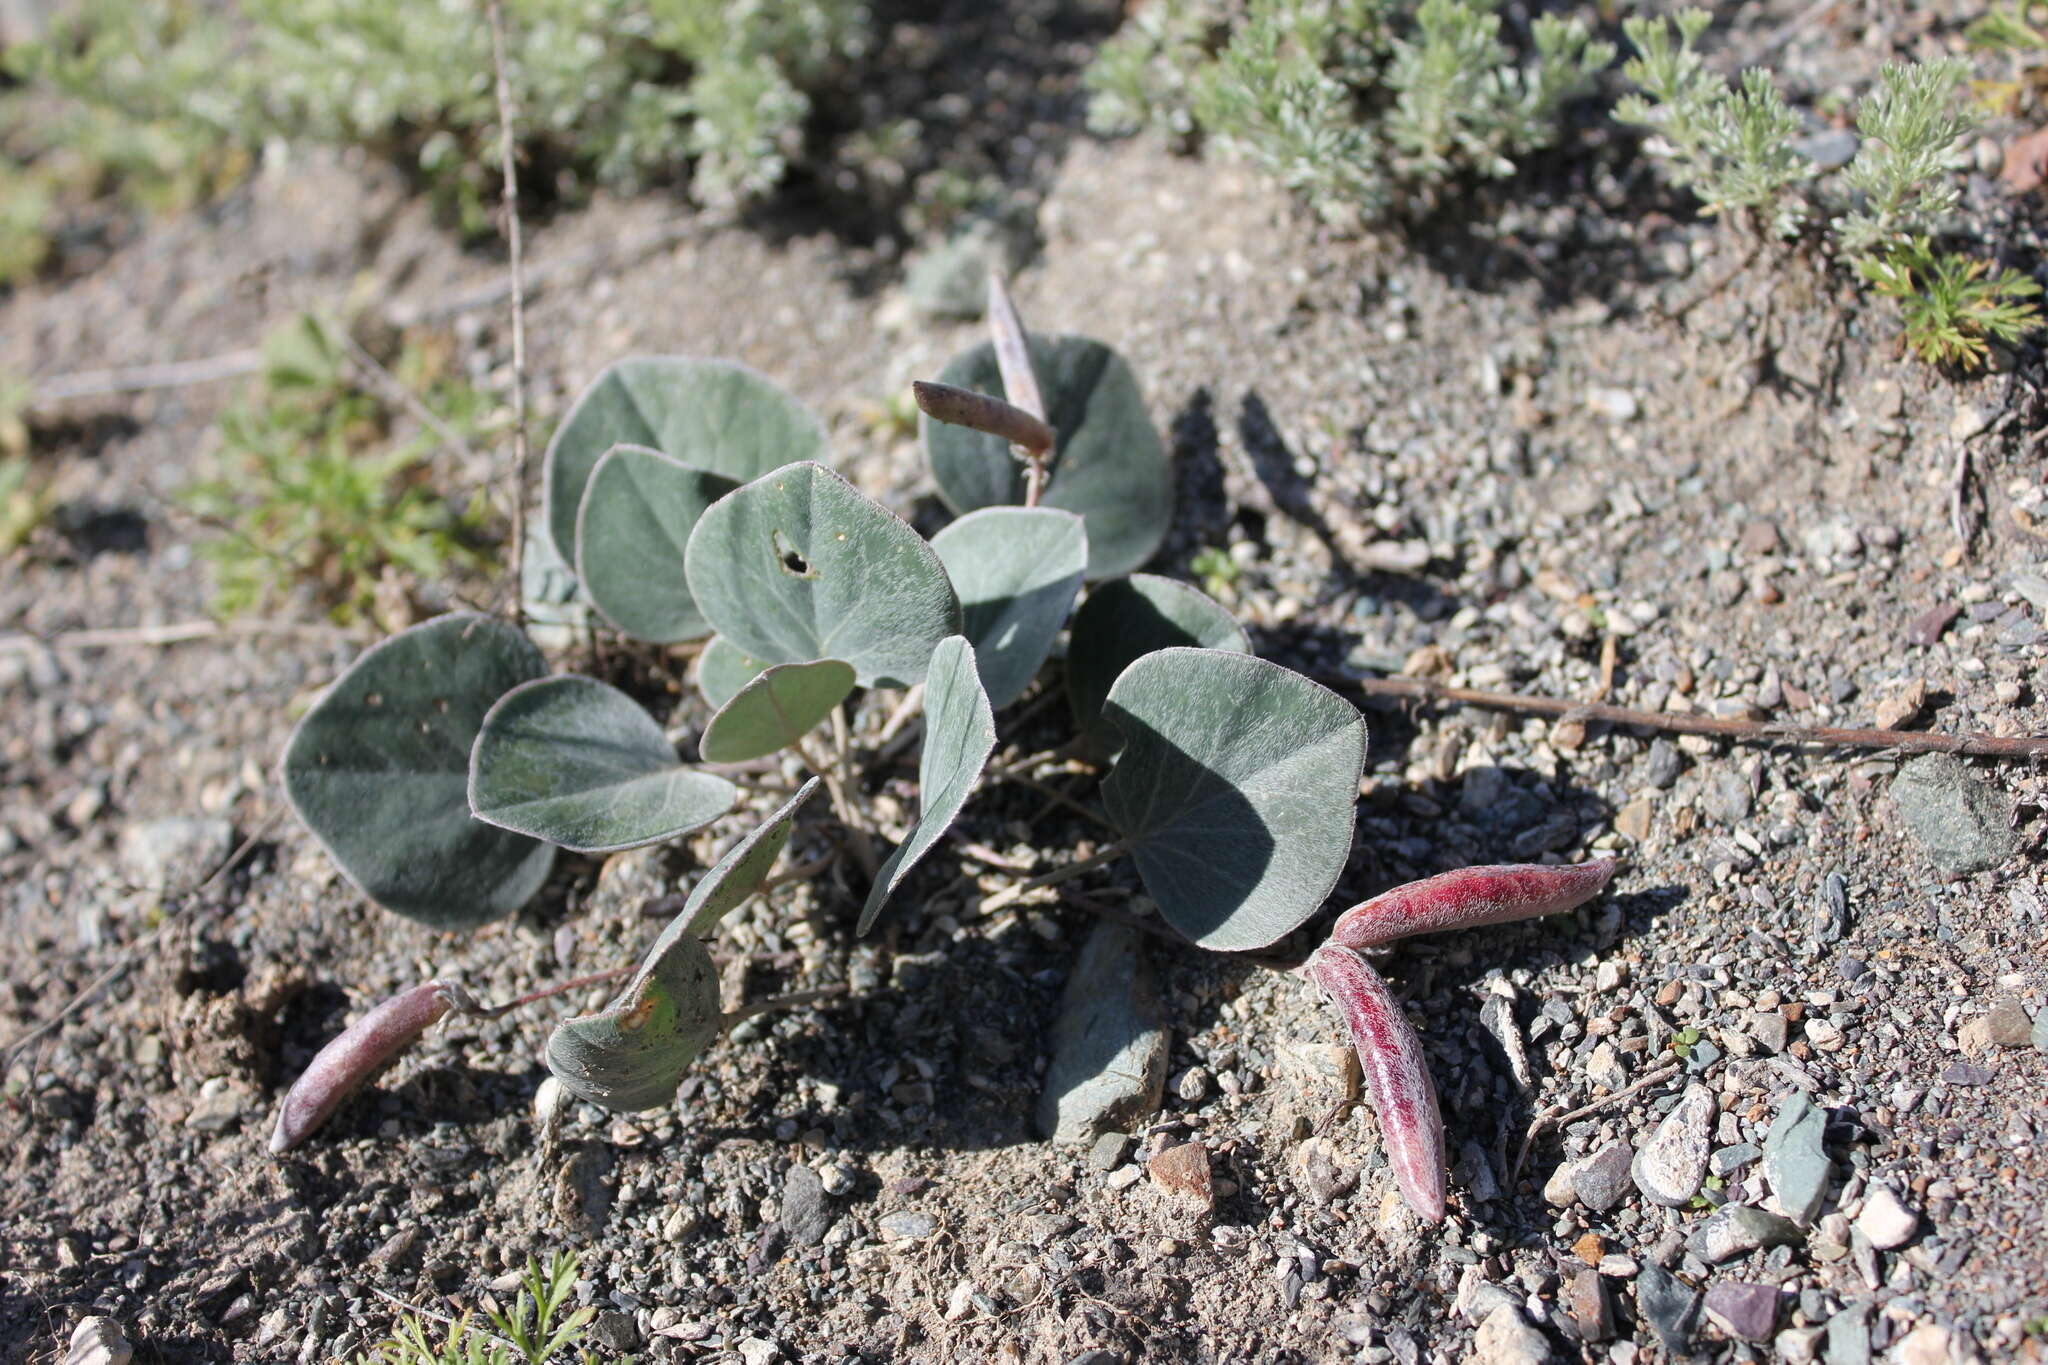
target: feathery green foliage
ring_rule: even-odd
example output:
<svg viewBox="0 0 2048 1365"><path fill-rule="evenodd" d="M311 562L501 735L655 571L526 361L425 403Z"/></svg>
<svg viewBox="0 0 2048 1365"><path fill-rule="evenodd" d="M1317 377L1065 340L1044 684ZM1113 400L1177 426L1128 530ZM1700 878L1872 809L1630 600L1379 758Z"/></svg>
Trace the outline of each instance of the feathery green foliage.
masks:
<svg viewBox="0 0 2048 1365"><path fill-rule="evenodd" d="M1105 47L1088 74L1091 127L1109 134L1155 125L1178 137L1199 133L1246 155L1322 213L1371 220L1434 206L1448 184L1461 177L1501 178L1514 173L1516 158L1555 141L1561 107L1590 90L1593 74L1613 59L1612 45L1592 41L1583 21L1542 15L1532 27L1533 55L1525 63L1500 38L1501 21L1488 0L1173 0L1153 0Z"/></svg>
<svg viewBox="0 0 2048 1365"><path fill-rule="evenodd" d="M1901 307L1907 347L1928 363L1973 368L1984 360L1990 340L2012 345L2039 323L2039 310L2028 300L2042 293L2038 282L2011 269L1992 270L1988 262L1951 254L1935 254L1922 237L1858 261L1859 274L1881 295L1895 299Z"/></svg>
<svg viewBox="0 0 2048 1365"><path fill-rule="evenodd" d="M354 1365L546 1365L558 1352L576 1350L581 1365L593 1365L598 1357L581 1345L596 1311L588 1306L568 1310L580 1270L577 1256L559 1250L551 1255L545 1269L529 1257L522 1285L511 1311L487 1308L486 1315L499 1340L474 1326L470 1312L448 1324L446 1337L437 1342L418 1313L402 1314L393 1336L355 1357Z"/></svg>
<svg viewBox="0 0 2048 1365"><path fill-rule="evenodd" d="M393 417L381 398L358 386L331 323L303 315L268 338L258 400L229 409L219 420L221 476L194 484L183 493L185 503L219 532L200 549L216 570L216 610L227 616L255 609L302 581L337 620L349 622L371 615L387 570L429 582L456 570L483 570L489 561L480 548L485 520L481 498L464 510L450 506L425 481L434 440L427 431L394 440ZM430 352L416 345L400 357L399 371L443 421L457 431L479 431L488 404L464 381L442 374Z"/></svg>

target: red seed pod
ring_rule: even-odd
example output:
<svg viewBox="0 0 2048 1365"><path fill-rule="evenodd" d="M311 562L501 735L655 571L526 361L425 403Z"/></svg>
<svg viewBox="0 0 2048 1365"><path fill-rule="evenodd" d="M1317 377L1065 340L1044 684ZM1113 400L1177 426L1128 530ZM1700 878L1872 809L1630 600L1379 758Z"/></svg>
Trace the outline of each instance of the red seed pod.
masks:
<svg viewBox="0 0 2048 1365"><path fill-rule="evenodd" d="M347 1097L448 1013L458 997L458 988L432 980L382 1002L326 1044L286 1094L269 1147L272 1154L286 1152L312 1134Z"/></svg>
<svg viewBox="0 0 2048 1365"><path fill-rule="evenodd" d="M1399 886L1343 912L1335 924L1329 941L1350 948L1375 947L1409 935L1488 925L1563 912L1584 903L1604 889L1619 865L1616 859L1602 859L1574 865L1506 865L1469 867Z"/></svg>
<svg viewBox="0 0 2048 1365"><path fill-rule="evenodd" d="M1426 1066L1422 1043L1386 984L1357 951L1327 943L1311 956L1306 971L1340 1009L1351 1035L1378 1116L1397 1183L1410 1207L1427 1222L1440 1222L1445 1214L1445 1150L1443 1128L1435 1088Z"/></svg>

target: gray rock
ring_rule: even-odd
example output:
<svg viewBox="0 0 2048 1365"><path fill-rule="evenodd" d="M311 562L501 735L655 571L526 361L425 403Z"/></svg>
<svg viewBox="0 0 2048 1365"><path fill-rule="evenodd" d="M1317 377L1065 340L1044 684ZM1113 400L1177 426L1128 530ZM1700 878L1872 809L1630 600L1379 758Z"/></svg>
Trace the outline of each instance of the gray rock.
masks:
<svg viewBox="0 0 2048 1365"><path fill-rule="evenodd" d="M1603 1276L1596 1270L1589 1267L1581 1270L1574 1276L1569 1299L1569 1312L1581 1339L1590 1343L1604 1342L1615 1335L1616 1323L1611 1293Z"/></svg>
<svg viewBox="0 0 2048 1365"><path fill-rule="evenodd" d="M1717 1264L1748 1254L1760 1248L1797 1245L1805 1240L1801 1230L1789 1220L1757 1208L1736 1205L1726 1208L1699 1223L1688 1242L1690 1249L1704 1260Z"/></svg>
<svg viewBox="0 0 2048 1365"><path fill-rule="evenodd" d="M1712 1175L1724 1177L1761 1158L1761 1149L1751 1143L1739 1143L1715 1150L1710 1157L1709 1166Z"/></svg>
<svg viewBox="0 0 2048 1365"><path fill-rule="evenodd" d="M1065 1365L1125 1365L1125 1356L1106 1348L1093 1348L1084 1351L1068 1360Z"/></svg>
<svg viewBox="0 0 2048 1365"><path fill-rule="evenodd" d="M878 1222L877 1228L882 1240L892 1242L916 1241L931 1236L937 1229L937 1221L931 1214L915 1211L900 1211L883 1216Z"/></svg>
<svg viewBox="0 0 2048 1365"><path fill-rule="evenodd" d="M1995 868L2014 851L2016 837L2011 825L2011 805L2007 797L1976 776L1960 759L1948 754L1926 754L1903 763L1891 785L1890 794L1906 826L1940 871L1951 877Z"/></svg>
<svg viewBox="0 0 2048 1365"><path fill-rule="evenodd" d="M1571 1179L1572 1188L1581 1202L1598 1213L1610 1211L1625 1199L1631 1183L1631 1169L1635 1154L1628 1142L1614 1141L1573 1168Z"/></svg>
<svg viewBox="0 0 2048 1365"><path fill-rule="evenodd" d="M1650 787L1661 790L1670 788L1685 769L1685 761L1681 751L1668 741L1660 738L1652 741L1645 760L1643 780Z"/></svg>
<svg viewBox="0 0 2048 1365"><path fill-rule="evenodd" d="M1824 1148L1825 1112L1815 1107L1803 1092L1795 1090L1784 1100L1763 1145L1765 1173L1781 1211L1801 1227L1810 1226L1819 1211L1829 1185L1831 1165Z"/></svg>
<svg viewBox="0 0 2048 1365"><path fill-rule="evenodd" d="M914 310L927 317L973 320L982 317L986 304L988 275L992 269L1010 276L1030 257L1033 231L1028 212L1013 208L1009 213L985 214L969 220L945 242L919 255L906 270L903 293Z"/></svg>
<svg viewBox="0 0 2048 1365"><path fill-rule="evenodd" d="M1704 1309L1708 1319L1727 1334L1740 1340L1760 1342L1769 1340L1775 1331L1780 1309L1779 1291L1773 1286L1732 1281L1723 1281L1712 1286L1705 1295Z"/></svg>
<svg viewBox="0 0 2048 1365"><path fill-rule="evenodd" d="M1826 1321L1825 1365L1870 1365L1871 1351L1868 1302L1847 1306Z"/></svg>
<svg viewBox="0 0 2048 1365"><path fill-rule="evenodd" d="M244 1088L221 1078L213 1078L202 1084L199 1094L185 1120L186 1126L200 1132L215 1133L226 1131L239 1125L247 1109L251 1096Z"/></svg>
<svg viewBox="0 0 2048 1365"><path fill-rule="evenodd" d="M233 827L227 820L175 817L130 824L122 831L117 854L125 875L138 885L155 891L198 882L233 851Z"/></svg>
<svg viewBox="0 0 2048 1365"><path fill-rule="evenodd" d="M1810 134L1793 140L1790 145L1794 153L1812 163L1817 171L1823 172L1840 168L1854 159L1861 140L1855 131L1847 129L1831 129Z"/></svg>
<svg viewBox="0 0 2048 1365"><path fill-rule="evenodd" d="M1467 1360L1483 1365L1540 1365L1551 1357L1548 1341L1514 1306L1504 1304L1493 1309L1475 1333L1472 1353Z"/></svg>
<svg viewBox="0 0 2048 1365"><path fill-rule="evenodd" d="M1088 1161L1091 1168L1100 1171L1109 1171L1123 1165L1128 1156L1132 1143L1130 1136L1122 1132L1108 1131L1099 1135L1090 1149Z"/></svg>
<svg viewBox="0 0 2048 1365"><path fill-rule="evenodd" d="M639 1350L642 1345L641 1335L631 1314L614 1310L599 1312L589 1325L589 1334L599 1345L614 1353L623 1354Z"/></svg>
<svg viewBox="0 0 2048 1365"><path fill-rule="evenodd" d="M1087 1143L1107 1129L1128 1129L1160 1108L1167 1070L1169 1038L1159 1019L1136 930L1105 920L1094 927L1068 981L1059 1018L1053 1029L1053 1051L1038 1110L1038 1126L1057 1143L1073 1145Z"/></svg>
<svg viewBox="0 0 2048 1365"><path fill-rule="evenodd" d="M1752 1012L1745 1024L1745 1032L1765 1051L1773 1055L1782 1053L1787 1045L1789 1034L1789 1023L1778 1010Z"/></svg>
<svg viewBox="0 0 2048 1365"><path fill-rule="evenodd" d="M787 1171L782 1195L780 1223L792 1241L801 1246L817 1246L822 1242L835 1220L821 1177L808 1165L796 1162Z"/></svg>
<svg viewBox="0 0 2048 1365"><path fill-rule="evenodd" d="M2035 1018L2030 1036L2034 1048L2041 1052L2048 1052L2048 1009L2044 1009Z"/></svg>
<svg viewBox="0 0 2048 1365"><path fill-rule="evenodd" d="M133 1349L120 1324L113 1318L104 1316L89 1316L81 1320L71 1335L64 1365L130 1365L133 1355Z"/></svg>
<svg viewBox="0 0 2048 1365"><path fill-rule="evenodd" d="M1467 1266L1460 1279L1455 1302L1456 1311L1469 1323L1476 1325L1483 1323L1495 1310L1504 1305L1513 1308L1519 1304L1519 1297L1503 1285L1487 1280L1481 1266Z"/></svg>
<svg viewBox="0 0 2048 1365"><path fill-rule="evenodd" d="M2004 1048L2018 1048L2027 1045L2033 1026L2023 1003L2017 997L2003 996L1994 1001L1986 1017L1987 1034L1992 1043Z"/></svg>
<svg viewBox="0 0 2048 1365"><path fill-rule="evenodd" d="M1637 1303L1641 1317L1650 1324L1668 1353L1674 1357L1686 1356L1699 1311L1699 1297L1696 1291L1653 1262L1642 1265L1636 1280Z"/></svg>
<svg viewBox="0 0 2048 1365"><path fill-rule="evenodd" d="M1713 1092L1703 1085L1692 1083L1636 1155L1631 1169L1635 1184L1647 1198L1667 1207L1684 1207L1697 1192L1705 1174L1711 1138L1711 1126L1717 1110Z"/></svg>
<svg viewBox="0 0 2048 1365"><path fill-rule="evenodd" d="M1749 816L1752 807L1753 795L1749 781L1739 772L1722 768L1711 775L1701 796L1701 804L1706 814L1723 825L1732 827L1739 824Z"/></svg>
<svg viewBox="0 0 2048 1365"><path fill-rule="evenodd" d="M579 1148L564 1161L557 1175L553 1196L553 1210L558 1223L573 1236L592 1239L602 1235L612 1204L611 1174L613 1159L610 1148L591 1145Z"/></svg>

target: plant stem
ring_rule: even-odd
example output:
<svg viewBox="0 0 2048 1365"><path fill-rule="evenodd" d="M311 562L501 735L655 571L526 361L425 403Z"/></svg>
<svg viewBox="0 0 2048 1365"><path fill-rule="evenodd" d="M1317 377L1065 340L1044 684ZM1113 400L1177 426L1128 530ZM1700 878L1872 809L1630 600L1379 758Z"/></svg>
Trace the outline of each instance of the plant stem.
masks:
<svg viewBox="0 0 2048 1365"><path fill-rule="evenodd" d="M1129 851L1126 844L1117 842L1088 857L1023 882L1016 883L982 901L979 908L984 915L1012 904L1031 891L1060 884L1097 869L1125 855Z"/></svg>
<svg viewBox="0 0 2048 1365"><path fill-rule="evenodd" d="M740 1008L725 1015L729 1026L771 1010L797 1007L815 1003L846 993L848 988L843 983L812 990L792 993L768 998Z"/></svg>
<svg viewBox="0 0 2048 1365"><path fill-rule="evenodd" d="M515 1009L584 987L618 979L628 975L635 970L635 965L627 965L581 976L534 990L503 1004L492 1006L483 1006L471 1002L459 1011L464 1014L487 1018L497 1018Z"/></svg>
<svg viewBox="0 0 2048 1365"><path fill-rule="evenodd" d="M506 68L506 46L500 0L489 0L487 8L492 40L496 100L500 125L502 188L508 238L513 345L514 469L514 509L511 559L513 618L516 625L524 626L523 572L527 516L529 451L527 438L526 375L522 234L519 209L511 90Z"/></svg>
<svg viewBox="0 0 2048 1365"><path fill-rule="evenodd" d="M1905 753L1937 752L1996 758L2048 758L2048 736L1996 736L1978 732L1957 735L1881 729L1843 729L1646 712L1612 705L1453 687L1422 679L1404 677L1360 678L1325 675L1319 680L1336 689L1348 688L1361 694L1470 706L1513 713L1540 715L1675 733L1703 734L1747 743L1811 745L1844 748L1890 749Z"/></svg>
<svg viewBox="0 0 2048 1365"><path fill-rule="evenodd" d="M850 729L843 702L834 707L831 714L835 751L835 774L825 774L827 790L835 810L852 839L854 855L871 883L879 869L869 829L860 813L854 809L850 797L854 784L854 775L852 770Z"/></svg>

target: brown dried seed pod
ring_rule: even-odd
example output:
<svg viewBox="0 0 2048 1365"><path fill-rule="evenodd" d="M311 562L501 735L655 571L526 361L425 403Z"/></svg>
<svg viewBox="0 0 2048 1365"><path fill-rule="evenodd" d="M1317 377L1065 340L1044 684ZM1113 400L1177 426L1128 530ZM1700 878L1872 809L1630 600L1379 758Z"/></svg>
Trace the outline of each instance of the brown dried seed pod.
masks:
<svg viewBox="0 0 2048 1365"><path fill-rule="evenodd" d="M1046 422L995 396L930 381L914 381L913 394L920 409L935 420L995 435L1023 448L1035 456L1042 456L1051 450L1056 441L1056 433Z"/></svg>
<svg viewBox="0 0 2048 1365"><path fill-rule="evenodd" d="M341 1103L387 1063L410 1046L462 998L458 988L432 980L383 1001L329 1042L317 1055L287 1093L269 1147L272 1154L286 1152L317 1130Z"/></svg>

